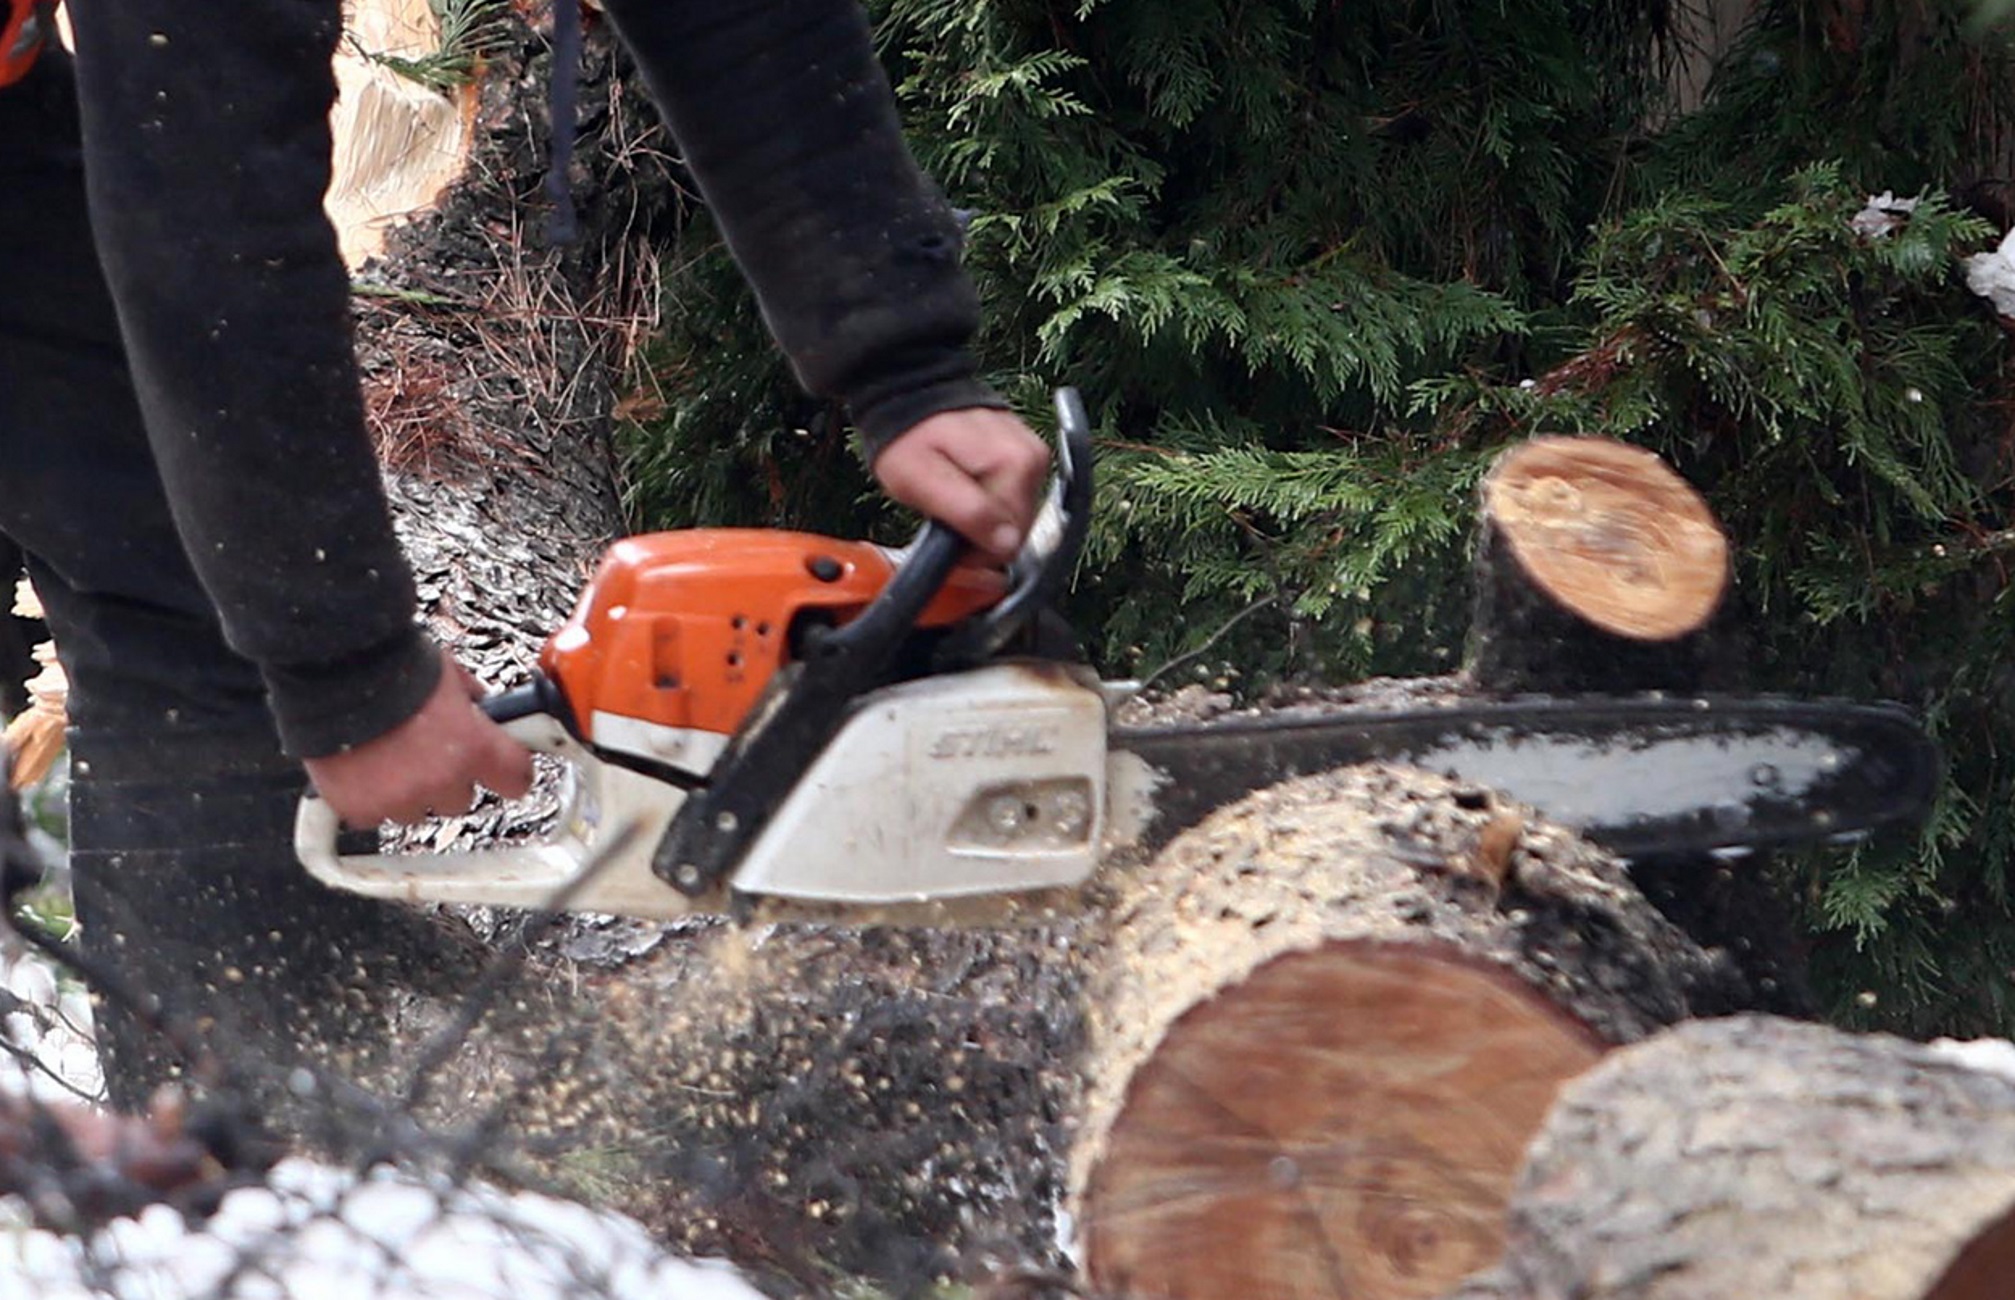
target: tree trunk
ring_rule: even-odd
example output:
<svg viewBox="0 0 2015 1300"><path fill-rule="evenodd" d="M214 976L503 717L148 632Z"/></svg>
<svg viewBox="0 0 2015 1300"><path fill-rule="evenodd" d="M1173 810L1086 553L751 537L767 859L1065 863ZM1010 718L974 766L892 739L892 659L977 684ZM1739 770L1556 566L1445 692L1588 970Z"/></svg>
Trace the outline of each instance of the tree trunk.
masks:
<svg viewBox="0 0 2015 1300"><path fill-rule="evenodd" d="M1545 1300L1688 1300L1740 1296L1801 1300L1979 1300L2006 1295L2015 1251L2015 1080L1960 1064L1918 1044L1760 1017L1692 1023L1616 1054L1567 1088L1539 1134L1513 1196L1509 1248L1502 1266L1460 1295Z"/></svg>
<svg viewBox="0 0 2015 1300"><path fill-rule="evenodd" d="M1728 579L1728 551L1719 526L1697 494L1652 452L1605 440L1548 437L1517 444L1499 458L1482 484L1475 564L1475 605L1466 656L1466 671L1479 687L1492 692L1682 690L1710 687L1725 666L1711 627Z"/></svg>
<svg viewBox="0 0 2015 1300"><path fill-rule="evenodd" d="M574 245L552 247L526 195L538 191L551 155L545 111L548 56L536 35L514 23L486 61L467 108L466 164L427 204L388 229L372 222L350 240L370 256L359 267L358 348L370 415L402 538L413 564L430 625L480 676L495 683L517 678L564 615L603 547L623 530L612 437L612 410L633 348L648 335L657 308L650 239L678 202L668 154L651 143L659 129L651 106L615 74L611 43L590 42L583 80L571 200L583 215Z"/></svg>

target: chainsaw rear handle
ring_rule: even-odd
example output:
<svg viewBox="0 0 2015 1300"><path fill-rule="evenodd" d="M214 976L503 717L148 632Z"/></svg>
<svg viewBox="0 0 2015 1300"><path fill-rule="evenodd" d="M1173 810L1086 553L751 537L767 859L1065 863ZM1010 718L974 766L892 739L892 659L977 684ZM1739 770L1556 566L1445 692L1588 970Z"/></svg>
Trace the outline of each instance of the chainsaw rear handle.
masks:
<svg viewBox="0 0 2015 1300"><path fill-rule="evenodd" d="M571 737L575 729L565 700L555 684L542 673L535 673L525 685L485 696L477 702L480 709L509 735L532 751L558 755L567 747L559 736ZM304 863L311 854L323 866L338 860L337 846L342 826L340 818L312 787L304 793L296 825L297 848L302 851Z"/></svg>
<svg viewBox="0 0 2015 1300"><path fill-rule="evenodd" d="M332 806L311 788L303 794L297 813L294 839L297 855L311 873L328 883L354 888L351 878L362 864L394 855L340 855L337 844L344 824ZM530 687L482 700L485 711L498 720L508 735L535 752L561 754L571 740L560 720L544 712L530 708Z"/></svg>
<svg viewBox="0 0 2015 1300"><path fill-rule="evenodd" d="M572 732L554 688L540 676L529 685L485 698L481 706L509 735L533 751L564 759L569 769L558 828L547 842L447 852L341 854L339 850L340 817L312 790L299 803L295 827L295 851L307 871L327 885L363 895L400 901L503 905L540 910L565 895L570 906L635 915L681 915L686 909L648 874L649 849L669 822L682 793L650 777L600 760ZM636 845L613 864L597 864L597 851L621 841ZM582 892L579 883L592 866L597 870Z"/></svg>

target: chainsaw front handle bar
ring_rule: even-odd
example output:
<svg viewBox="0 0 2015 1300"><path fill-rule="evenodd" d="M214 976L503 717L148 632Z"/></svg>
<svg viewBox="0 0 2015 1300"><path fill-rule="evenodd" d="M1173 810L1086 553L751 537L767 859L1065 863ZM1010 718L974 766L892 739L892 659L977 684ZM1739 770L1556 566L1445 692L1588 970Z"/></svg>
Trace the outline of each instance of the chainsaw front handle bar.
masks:
<svg viewBox="0 0 2015 1300"><path fill-rule="evenodd" d="M1010 566L1010 591L1001 601L951 632L936 654L936 667L941 671L968 667L996 656L1061 594L1089 532L1093 488L1091 434L1088 419L1078 390L1066 387L1056 390L1054 403L1058 418L1057 470L1048 496L1021 551Z"/></svg>

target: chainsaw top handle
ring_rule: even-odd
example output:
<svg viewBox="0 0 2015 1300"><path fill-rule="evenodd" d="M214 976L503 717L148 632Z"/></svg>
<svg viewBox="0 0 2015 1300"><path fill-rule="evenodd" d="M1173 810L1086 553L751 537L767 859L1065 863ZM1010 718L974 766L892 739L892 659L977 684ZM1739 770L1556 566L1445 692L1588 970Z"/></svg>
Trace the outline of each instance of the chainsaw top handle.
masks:
<svg viewBox="0 0 2015 1300"><path fill-rule="evenodd" d="M689 794L653 855L652 871L688 896L705 893L731 876L776 810L847 719L860 695L889 683L892 667L915 631L918 615L942 587L966 549L964 538L934 519L923 526L883 590L856 617L841 627L810 629L798 660L776 675L715 763L705 786ZM997 604L952 631L936 656L940 667L964 665L999 650L1030 623L1066 579L1088 527L1091 495L1089 429L1077 392L1064 388L1055 395L1060 424L1059 473L1035 527L1010 569L1011 589Z"/></svg>
<svg viewBox="0 0 2015 1300"><path fill-rule="evenodd" d="M1081 398L1074 388L1061 388L1053 396L1059 419L1058 469L1023 547L1009 566L1009 588L1000 601L954 628L935 651L934 666L941 671L970 666L1000 653L1061 592L1089 531L1092 491L1090 428ZM803 643L806 656L841 654L874 662L883 670L916 628L918 617L942 587L967 548L964 538L934 518L925 523L879 596L843 627L813 626Z"/></svg>
<svg viewBox="0 0 2015 1300"><path fill-rule="evenodd" d="M935 666L941 670L971 666L997 655L1061 594L1089 531L1093 490L1091 435L1087 416L1078 390L1068 387L1057 389L1053 399L1058 419L1057 472L1022 549L1009 567L1010 591L1000 602L955 628L935 652Z"/></svg>

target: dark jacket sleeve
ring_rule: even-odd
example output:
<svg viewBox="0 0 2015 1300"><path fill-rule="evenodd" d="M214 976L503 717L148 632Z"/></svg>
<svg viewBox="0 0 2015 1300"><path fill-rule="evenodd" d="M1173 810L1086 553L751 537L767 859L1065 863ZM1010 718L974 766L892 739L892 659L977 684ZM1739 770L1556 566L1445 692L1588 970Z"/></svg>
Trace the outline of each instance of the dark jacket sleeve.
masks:
<svg viewBox="0 0 2015 1300"><path fill-rule="evenodd" d="M980 319L975 292L960 263L961 234L949 207L910 155L863 10L852 0L609 0L609 11L644 75L735 258L755 290L767 323L807 390L846 402L871 454L921 419L944 410L1005 404L978 379L967 347Z"/></svg>
<svg viewBox="0 0 2015 1300"><path fill-rule="evenodd" d="M224 8L175 0L112 0L72 5L89 195L95 236L115 300L153 450L193 563L217 606L231 645L263 668L286 746L298 756L316 757L377 735L414 713L439 678L439 658L417 626L412 582L393 532L364 422L352 348L347 276L321 202L329 180L332 55L340 30L339 0L243 0Z"/></svg>

